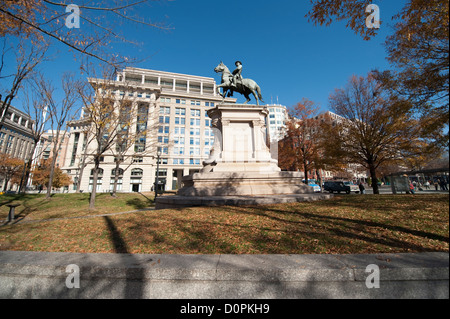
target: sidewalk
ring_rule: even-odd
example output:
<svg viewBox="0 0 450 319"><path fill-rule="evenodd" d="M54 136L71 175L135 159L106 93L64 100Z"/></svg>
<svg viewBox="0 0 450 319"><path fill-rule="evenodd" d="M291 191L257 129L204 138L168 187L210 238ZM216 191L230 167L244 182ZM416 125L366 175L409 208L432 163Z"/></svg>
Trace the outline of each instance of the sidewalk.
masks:
<svg viewBox="0 0 450 319"><path fill-rule="evenodd" d="M0 251L0 298L111 298L222 299L280 299L317 298L323 299L344 298L377 298L381 299L398 298L449 298L449 253L434 252L403 254L345 255L157 255L135 254L99 254L32 252ZM71 283L78 274L80 288L68 288L67 282ZM371 283L376 283L379 278L379 288L370 288Z"/></svg>

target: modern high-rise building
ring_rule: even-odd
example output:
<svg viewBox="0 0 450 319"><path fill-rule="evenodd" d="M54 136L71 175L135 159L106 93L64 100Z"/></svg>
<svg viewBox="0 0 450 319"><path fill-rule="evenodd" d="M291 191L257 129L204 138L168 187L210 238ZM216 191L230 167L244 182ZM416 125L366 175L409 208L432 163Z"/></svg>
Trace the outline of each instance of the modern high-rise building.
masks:
<svg viewBox="0 0 450 319"><path fill-rule="evenodd" d="M268 127L271 141L277 141L283 138L285 134L286 127L286 123L288 119L288 112L286 106L279 104L268 104L267 107L269 111L268 121L267 126Z"/></svg>
<svg viewBox="0 0 450 319"><path fill-rule="evenodd" d="M142 129L147 133L135 140L134 147L129 148L118 171L117 190L122 192L143 191L152 191L155 182L157 166L157 149L160 153L158 181L164 184L165 190L174 190L181 187L181 177L202 169L202 161L208 158L215 137L211 128L211 120L205 112L224 100L218 93L214 78L135 68L127 68L118 74L115 80L107 82L107 88L119 99L124 96L131 98L136 117L132 130L136 132ZM91 191L93 183L93 162L89 156L96 144L90 141L87 131L92 124L85 112L79 120L70 122L70 133L64 169L72 177L74 184L68 191L75 191L78 182L82 191ZM116 169L113 152L105 152L100 164L101 171L97 180L97 192L109 192L113 188ZM85 154L86 164L80 180L80 168ZM92 84L101 82L106 83L104 79L88 79ZM225 98L226 103L235 103L237 99Z"/></svg>

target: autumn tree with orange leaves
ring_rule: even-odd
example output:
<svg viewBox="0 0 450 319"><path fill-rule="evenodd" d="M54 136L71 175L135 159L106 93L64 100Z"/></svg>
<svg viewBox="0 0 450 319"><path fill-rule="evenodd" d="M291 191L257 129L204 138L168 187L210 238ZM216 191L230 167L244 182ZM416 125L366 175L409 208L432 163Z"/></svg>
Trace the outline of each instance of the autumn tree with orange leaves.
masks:
<svg viewBox="0 0 450 319"><path fill-rule="evenodd" d="M286 123L286 135L278 144L279 166L283 169L291 171L303 170L306 184L308 180L308 172L312 169L318 169L323 168L324 163L322 160L320 143L320 121L317 117L318 109L314 102L307 99L302 99L302 101L296 104L289 112L289 118Z"/></svg>
<svg viewBox="0 0 450 319"><path fill-rule="evenodd" d="M12 157L8 154L4 153L0 153L0 177L3 181L3 191L6 191L8 187L10 181L15 179L17 182L18 178L20 181L20 175L23 171L24 161L20 159Z"/></svg>
<svg viewBox="0 0 450 319"><path fill-rule="evenodd" d="M42 61L48 59L47 52L50 45L61 44L82 61L80 70L85 70L90 63L89 59L112 66L117 69L134 61L129 57L122 57L108 51L113 43L132 43L130 36L121 34L121 24L126 23L161 29L170 29L164 23L154 22L147 17L139 16L143 8L159 0L139 0L131 1L111 0L95 1L93 5L77 4L78 13L73 9L68 10L69 2L57 0L0 0L0 63L0 129L5 114L21 88L22 82L28 78ZM79 22L79 27L68 26L67 21L73 22L76 16ZM5 74L5 69L16 71L12 74ZM15 61L11 58L15 55Z"/></svg>
<svg viewBox="0 0 450 319"><path fill-rule="evenodd" d="M410 102L410 110L420 115L420 121L423 128L422 134L437 147L446 148L449 144L449 4L448 0L410 0L405 2L403 9L393 17L395 24L392 35L387 38L385 45L387 49L388 59L394 69L378 73L377 76L387 88L394 91ZM310 0L312 8L307 15L310 21L317 25L329 25L336 21L346 21L348 27L367 41L377 35L377 29L366 27L365 21L368 15L365 10L369 2L364 0ZM381 28L387 28L386 22L382 17ZM382 0L379 5L382 11Z"/></svg>
<svg viewBox="0 0 450 319"><path fill-rule="evenodd" d="M344 158L345 162L363 165L370 173L374 195L379 193L377 181L379 169L384 165L396 163L407 163L413 158L417 158L427 152L427 144L420 138L422 134L422 128L419 121L413 117L409 110L411 102L391 93L376 78L373 74L369 73L366 77L353 76L344 89L337 89L330 96L330 106L335 113L340 116L341 120L334 123L337 133L328 136L324 145L329 154L335 153L335 157Z"/></svg>

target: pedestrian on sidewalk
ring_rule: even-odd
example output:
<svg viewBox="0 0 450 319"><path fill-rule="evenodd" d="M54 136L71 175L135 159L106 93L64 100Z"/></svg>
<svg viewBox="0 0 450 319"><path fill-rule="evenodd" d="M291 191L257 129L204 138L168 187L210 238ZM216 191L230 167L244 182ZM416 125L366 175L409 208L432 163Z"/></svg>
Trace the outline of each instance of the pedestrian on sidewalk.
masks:
<svg viewBox="0 0 450 319"><path fill-rule="evenodd" d="M409 189L411 194L415 194L415 187L411 181L409 184Z"/></svg>
<svg viewBox="0 0 450 319"><path fill-rule="evenodd" d="M361 180L359 184L360 194L365 194L365 188Z"/></svg>

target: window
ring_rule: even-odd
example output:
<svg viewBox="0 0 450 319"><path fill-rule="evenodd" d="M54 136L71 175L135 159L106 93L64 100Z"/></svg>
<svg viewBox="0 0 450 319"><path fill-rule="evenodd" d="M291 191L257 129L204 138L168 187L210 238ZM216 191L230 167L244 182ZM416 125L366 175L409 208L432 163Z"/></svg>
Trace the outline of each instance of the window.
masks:
<svg viewBox="0 0 450 319"><path fill-rule="evenodd" d="M159 126L158 129L158 133L161 134L169 134L169 126Z"/></svg>
<svg viewBox="0 0 450 319"><path fill-rule="evenodd" d="M184 159L173 159L173 164L176 165L184 165Z"/></svg>
<svg viewBox="0 0 450 319"><path fill-rule="evenodd" d="M192 136L194 135L199 136L200 134L200 128L192 128L191 126L190 131L190 135Z"/></svg>
<svg viewBox="0 0 450 319"><path fill-rule="evenodd" d="M122 176L124 172L124 170L120 168L118 170L118 176ZM115 168L111 170L111 175L113 178L116 174L116 170Z"/></svg>
<svg viewBox="0 0 450 319"><path fill-rule="evenodd" d="M176 99L176 103L179 104L186 104L186 100L184 99Z"/></svg>
<svg viewBox="0 0 450 319"><path fill-rule="evenodd" d="M211 125L211 119L205 119L205 125L206 127L210 127Z"/></svg>
<svg viewBox="0 0 450 319"><path fill-rule="evenodd" d="M185 127L175 127L174 130L174 134L177 135L185 135Z"/></svg>
<svg viewBox="0 0 450 319"><path fill-rule="evenodd" d="M184 155L184 147L174 147L173 151L174 155Z"/></svg>
<svg viewBox="0 0 450 319"><path fill-rule="evenodd" d="M190 120L190 125L193 126L200 126L200 119L192 118Z"/></svg>
<svg viewBox="0 0 450 319"><path fill-rule="evenodd" d="M168 107L161 106L160 109L159 113L162 114L170 114L170 109L172 108Z"/></svg>
<svg viewBox="0 0 450 319"><path fill-rule="evenodd" d="M141 156L135 156L137 157L133 157L133 160L132 158L133 163L143 163L143 157Z"/></svg>
<svg viewBox="0 0 450 319"><path fill-rule="evenodd" d="M200 154L200 148L198 147L190 147L189 155L195 155L199 156Z"/></svg>
<svg viewBox="0 0 450 319"><path fill-rule="evenodd" d="M185 139L184 137L180 137L176 136L174 139L174 143L180 145L184 145L185 143Z"/></svg>
<svg viewBox="0 0 450 319"><path fill-rule="evenodd" d="M160 158L159 163L160 164L164 165L168 164L168 158Z"/></svg>
<svg viewBox="0 0 450 319"><path fill-rule="evenodd" d="M171 98L162 98L164 97L160 98L161 102L164 103L171 103Z"/></svg>
<svg viewBox="0 0 450 319"><path fill-rule="evenodd" d="M122 177L119 177L116 184L116 189L117 191L121 191L122 190L122 186L123 182ZM114 187L114 176L113 174L110 180L110 191L113 191Z"/></svg>
<svg viewBox="0 0 450 319"><path fill-rule="evenodd" d="M169 142L169 137L165 136L158 136L158 141L159 143L168 144Z"/></svg>
<svg viewBox="0 0 450 319"><path fill-rule="evenodd" d="M168 147L160 147L160 150L162 154L167 155L168 155Z"/></svg>
<svg viewBox="0 0 450 319"><path fill-rule="evenodd" d="M131 176L143 176L143 170L139 168L135 168L131 170Z"/></svg>
<svg viewBox="0 0 450 319"><path fill-rule="evenodd" d="M185 125L185 118L183 117L175 117L175 124L181 125Z"/></svg>
<svg viewBox="0 0 450 319"><path fill-rule="evenodd" d="M104 169L100 168L98 170L98 176L103 176L103 170ZM94 169L91 169L90 175L93 176L94 174Z"/></svg>
<svg viewBox="0 0 450 319"><path fill-rule="evenodd" d="M190 141L190 145L200 145L200 138L192 138L191 136Z"/></svg>
<svg viewBox="0 0 450 319"><path fill-rule="evenodd" d="M189 164L192 165L200 165L200 159L192 159L191 157L190 162Z"/></svg>
<svg viewBox="0 0 450 319"><path fill-rule="evenodd" d="M169 80L161 79L160 84L161 86L168 87L172 88L173 86L173 80Z"/></svg>
<svg viewBox="0 0 450 319"><path fill-rule="evenodd" d="M198 109L191 109L191 116L200 117L200 110Z"/></svg>
<svg viewBox="0 0 450 319"><path fill-rule="evenodd" d="M199 106L200 104L201 106L200 101L191 100L191 105L198 105Z"/></svg>
<svg viewBox="0 0 450 319"><path fill-rule="evenodd" d="M175 114L178 115L183 115L183 117L186 113L186 109L184 108L176 108L175 110Z"/></svg>
<svg viewBox="0 0 450 319"><path fill-rule="evenodd" d="M164 124L169 124L170 122L170 116L160 116L159 119L159 123Z"/></svg>

